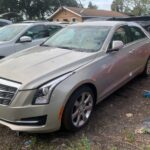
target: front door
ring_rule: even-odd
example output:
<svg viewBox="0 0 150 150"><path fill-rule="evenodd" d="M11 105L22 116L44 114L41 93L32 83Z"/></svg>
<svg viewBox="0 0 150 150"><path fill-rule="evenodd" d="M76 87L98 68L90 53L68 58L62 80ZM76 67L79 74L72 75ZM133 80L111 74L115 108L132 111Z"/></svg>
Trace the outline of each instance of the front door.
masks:
<svg viewBox="0 0 150 150"><path fill-rule="evenodd" d="M132 50L130 44L129 44L131 40L130 39L128 35L128 31L126 26L121 26L123 27L120 27L115 31L109 46L109 49L112 49L112 42L115 41L121 41L124 43L124 47L120 49L117 51L113 51L106 54L106 56L102 62L101 60L99 61L104 63L100 64L99 63L101 72L99 73L100 75L100 79L104 79L98 81L100 97L98 98L102 98L108 95L120 87L126 82L132 78L131 67L132 63L134 62L133 57L131 57L130 51Z"/></svg>

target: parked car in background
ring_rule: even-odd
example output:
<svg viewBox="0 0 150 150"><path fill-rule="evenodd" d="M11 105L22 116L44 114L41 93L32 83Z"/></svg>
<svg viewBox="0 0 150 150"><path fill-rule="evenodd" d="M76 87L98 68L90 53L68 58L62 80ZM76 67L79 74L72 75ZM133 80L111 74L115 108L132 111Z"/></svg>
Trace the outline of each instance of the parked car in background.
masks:
<svg viewBox="0 0 150 150"><path fill-rule="evenodd" d="M47 20L25 20L21 22L24 23L36 23L45 22L49 23L49 21Z"/></svg>
<svg viewBox="0 0 150 150"><path fill-rule="evenodd" d="M3 58L9 55L19 51L22 50L38 45L45 41L48 37L52 35L64 27L64 26L59 24L53 23L44 23L40 22L42 23L22 23L9 25L4 27L0 29L0 58Z"/></svg>
<svg viewBox="0 0 150 150"><path fill-rule="evenodd" d="M150 33L150 16L132 16L134 17L130 17L118 18L111 18L107 20L111 20L122 21L135 22L139 24L146 30Z"/></svg>
<svg viewBox="0 0 150 150"><path fill-rule="evenodd" d="M101 21L105 21L103 20L107 21L105 20L110 21L124 21L131 22L135 22L139 24L146 30L150 33L150 16L134 16L130 17L97 17L90 19L85 20L86 22Z"/></svg>
<svg viewBox="0 0 150 150"><path fill-rule="evenodd" d="M12 21L11 21L4 19L0 19L0 27L6 26L7 25L12 24Z"/></svg>
<svg viewBox="0 0 150 150"><path fill-rule="evenodd" d="M0 124L7 126L13 130L17 131L36 132L49 132L59 130L61 126L70 131L75 131L81 129L88 122L94 107L98 103L136 76L142 73L146 75L150 75L150 41L149 34L142 27L135 23L118 22L110 21L103 21L99 22L89 22L76 24L69 26L58 32L41 45L15 54L0 61Z"/></svg>
<svg viewBox="0 0 150 150"><path fill-rule="evenodd" d="M0 14L0 18L8 20L10 20L14 23L15 23L19 22L23 20L22 15L19 14L15 12L6 12L2 14Z"/></svg>

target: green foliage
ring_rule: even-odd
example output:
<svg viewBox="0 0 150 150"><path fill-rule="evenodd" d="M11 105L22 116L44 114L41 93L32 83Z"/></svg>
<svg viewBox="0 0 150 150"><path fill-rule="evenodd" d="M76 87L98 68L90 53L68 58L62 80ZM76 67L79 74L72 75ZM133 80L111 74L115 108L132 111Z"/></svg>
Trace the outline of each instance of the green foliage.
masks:
<svg viewBox="0 0 150 150"><path fill-rule="evenodd" d="M93 5L91 1L90 1L88 5L88 8L93 9L97 9L99 7L97 5Z"/></svg>
<svg viewBox="0 0 150 150"><path fill-rule="evenodd" d="M150 0L113 0L111 7L111 8L113 11L122 12L132 15L138 16L142 15L146 15L150 13Z"/></svg>
<svg viewBox="0 0 150 150"><path fill-rule="evenodd" d="M116 148L115 146L110 149L111 150L118 150L117 147Z"/></svg>
<svg viewBox="0 0 150 150"><path fill-rule="evenodd" d="M135 140L135 134L131 132L128 132L126 136L126 140L131 143L133 143Z"/></svg>
<svg viewBox="0 0 150 150"><path fill-rule="evenodd" d="M112 11L123 12L123 0L115 0L112 2L111 9L114 10Z"/></svg>
<svg viewBox="0 0 150 150"><path fill-rule="evenodd" d="M88 139L88 138L83 135L81 139L80 139L74 143L71 143L71 144L68 148L67 150L90 150L91 148L90 143Z"/></svg>
<svg viewBox="0 0 150 150"><path fill-rule="evenodd" d="M19 10L19 1L17 0L0 0L0 13L9 12L18 12Z"/></svg>
<svg viewBox="0 0 150 150"><path fill-rule="evenodd" d="M143 149L147 150L150 150L150 145L148 145Z"/></svg>
<svg viewBox="0 0 150 150"><path fill-rule="evenodd" d="M18 12L26 16L28 20L29 19L43 19L45 14L53 13L53 12L61 6L70 6L77 7L78 5L77 1L75 0L0 0L0 13L11 12Z"/></svg>

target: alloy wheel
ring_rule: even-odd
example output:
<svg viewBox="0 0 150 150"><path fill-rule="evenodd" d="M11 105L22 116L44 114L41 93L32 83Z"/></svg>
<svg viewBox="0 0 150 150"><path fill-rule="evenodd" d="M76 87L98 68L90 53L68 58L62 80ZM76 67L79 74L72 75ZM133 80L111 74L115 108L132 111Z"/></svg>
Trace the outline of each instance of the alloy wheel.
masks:
<svg viewBox="0 0 150 150"><path fill-rule="evenodd" d="M94 105L93 101L94 101L92 96L90 92L83 92L75 101L74 106L72 112L72 122L75 127L79 128L85 124L88 120L91 114L93 107L93 103Z"/></svg>

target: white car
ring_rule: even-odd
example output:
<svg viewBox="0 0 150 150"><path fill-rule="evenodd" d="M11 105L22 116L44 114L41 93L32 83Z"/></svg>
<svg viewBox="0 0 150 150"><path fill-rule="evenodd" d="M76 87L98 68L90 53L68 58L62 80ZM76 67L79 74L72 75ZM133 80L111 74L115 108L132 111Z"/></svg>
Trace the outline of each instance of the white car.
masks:
<svg viewBox="0 0 150 150"><path fill-rule="evenodd" d="M29 48L34 46L39 45L47 39L47 38L55 33L64 27L65 26L60 24L54 23L47 23L41 22L39 23L22 23L9 25L4 27L0 28L0 59L12 54L19 51Z"/></svg>
<svg viewBox="0 0 150 150"><path fill-rule="evenodd" d="M12 24L12 21L11 21L4 19L0 19L0 27L6 26L7 25Z"/></svg>

